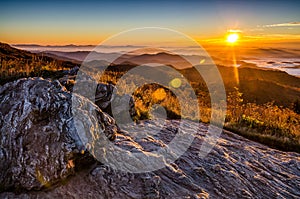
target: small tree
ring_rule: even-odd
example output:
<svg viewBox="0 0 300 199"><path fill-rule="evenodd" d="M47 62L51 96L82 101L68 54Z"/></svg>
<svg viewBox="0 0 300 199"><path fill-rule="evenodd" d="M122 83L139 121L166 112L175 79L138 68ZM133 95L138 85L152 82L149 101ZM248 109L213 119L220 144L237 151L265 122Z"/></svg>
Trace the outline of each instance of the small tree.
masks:
<svg viewBox="0 0 300 199"><path fill-rule="evenodd" d="M227 118L230 120L237 121L241 118L242 114L242 101L243 103L242 94L237 87L234 87L235 90L229 93L228 97L227 95L228 109L228 116L231 118Z"/></svg>
<svg viewBox="0 0 300 199"><path fill-rule="evenodd" d="M295 113L300 114L300 101L298 98L293 104L293 108L294 112L297 112Z"/></svg>

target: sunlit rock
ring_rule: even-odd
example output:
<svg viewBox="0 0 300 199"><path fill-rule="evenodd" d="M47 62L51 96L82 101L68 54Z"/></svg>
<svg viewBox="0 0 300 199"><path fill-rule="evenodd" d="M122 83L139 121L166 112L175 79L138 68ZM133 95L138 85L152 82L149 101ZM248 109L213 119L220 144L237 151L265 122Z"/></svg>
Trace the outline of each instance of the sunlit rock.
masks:
<svg viewBox="0 0 300 199"><path fill-rule="evenodd" d="M102 136L106 136L110 139L114 138L116 130L113 119L104 113L90 101L83 97L75 94L73 96L63 88L58 81L49 81L38 78L31 79L22 79L6 84L0 88L0 147L0 191L7 190L26 190L39 189L43 187L49 187L55 183L65 179L75 172L76 168L83 164L87 164L92 161L94 161L88 153L81 152L86 149L78 135L77 129L75 127L71 108L72 100L81 105L77 107L77 118L95 124L93 128L93 134L99 133Z"/></svg>

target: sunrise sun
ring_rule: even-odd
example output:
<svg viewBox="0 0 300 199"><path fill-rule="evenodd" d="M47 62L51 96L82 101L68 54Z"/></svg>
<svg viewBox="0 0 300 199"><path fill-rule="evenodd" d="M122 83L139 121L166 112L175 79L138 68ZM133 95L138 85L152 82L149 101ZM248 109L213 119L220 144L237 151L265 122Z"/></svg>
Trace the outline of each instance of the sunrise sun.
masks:
<svg viewBox="0 0 300 199"><path fill-rule="evenodd" d="M237 33L229 33L227 36L226 40L228 43L232 43L232 44L237 42L239 38L239 34Z"/></svg>

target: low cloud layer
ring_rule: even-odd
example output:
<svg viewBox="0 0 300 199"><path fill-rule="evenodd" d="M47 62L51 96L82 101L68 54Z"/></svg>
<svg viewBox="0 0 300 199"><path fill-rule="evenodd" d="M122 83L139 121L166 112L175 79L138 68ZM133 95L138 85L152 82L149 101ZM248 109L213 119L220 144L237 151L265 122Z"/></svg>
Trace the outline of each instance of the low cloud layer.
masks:
<svg viewBox="0 0 300 199"><path fill-rule="evenodd" d="M292 27L296 26L300 26L300 22L289 22L287 23L283 23L275 24L265 25L262 27L291 27L292 25Z"/></svg>

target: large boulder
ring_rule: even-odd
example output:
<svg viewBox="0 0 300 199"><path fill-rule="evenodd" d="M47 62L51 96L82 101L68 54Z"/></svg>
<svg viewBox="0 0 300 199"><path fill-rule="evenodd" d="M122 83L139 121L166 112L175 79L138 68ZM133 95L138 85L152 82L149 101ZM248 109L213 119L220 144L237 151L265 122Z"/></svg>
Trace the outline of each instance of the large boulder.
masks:
<svg viewBox="0 0 300 199"><path fill-rule="evenodd" d="M117 89L114 85L110 84L99 83L96 88L95 95L95 104L100 107L100 109L112 116L116 120L121 123L128 122L132 121L135 116L136 116L136 112L134 100L132 96L128 94L125 94L121 95L117 94Z"/></svg>
<svg viewBox="0 0 300 199"><path fill-rule="evenodd" d="M25 190L40 189L51 185L65 179L70 175L74 173L75 169L81 164L87 163L92 160L91 156L86 152L86 146L82 144L81 140L85 129L78 131L75 125L81 122L94 124L92 132L88 132L88 134L100 134L100 136L106 136L111 140L115 138L115 134L117 129L112 118L108 115L102 112L95 104L83 97L75 94L71 95L58 81L50 81L39 78L31 78L29 79L22 79L6 84L0 88L0 177L0 191L7 190ZM76 109L76 120L75 122L72 112L72 104ZM78 137L78 133L83 134Z"/></svg>

